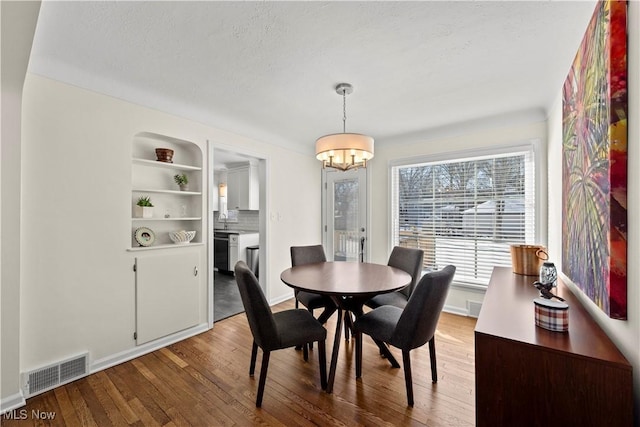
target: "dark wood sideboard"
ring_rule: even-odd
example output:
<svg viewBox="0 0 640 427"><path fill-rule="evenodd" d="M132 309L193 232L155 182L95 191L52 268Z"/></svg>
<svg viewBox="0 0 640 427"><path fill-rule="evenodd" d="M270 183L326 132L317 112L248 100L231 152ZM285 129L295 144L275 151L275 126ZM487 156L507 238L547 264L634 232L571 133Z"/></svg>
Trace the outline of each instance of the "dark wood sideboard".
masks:
<svg viewBox="0 0 640 427"><path fill-rule="evenodd" d="M569 333L553 332L537 327L535 323L533 299L539 295L533 284L537 277L513 274L510 268L495 267L475 329L476 418L476 427L519 426L632 426L633 419L632 367L626 359L567 287L559 279L557 294L563 297L569 305Z"/></svg>

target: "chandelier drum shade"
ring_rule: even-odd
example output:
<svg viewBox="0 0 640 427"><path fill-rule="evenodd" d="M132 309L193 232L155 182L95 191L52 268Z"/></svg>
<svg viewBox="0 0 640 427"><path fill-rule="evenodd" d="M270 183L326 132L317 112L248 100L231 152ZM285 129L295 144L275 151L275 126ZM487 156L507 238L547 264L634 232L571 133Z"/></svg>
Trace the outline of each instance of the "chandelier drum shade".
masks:
<svg viewBox="0 0 640 427"><path fill-rule="evenodd" d="M336 86L336 92L343 97L343 133L332 134L320 137L316 142L316 158L323 162L323 167L329 167L345 171L362 167L366 167L367 162L374 156L374 139L366 135L355 133L346 133L346 95L353 91L353 87L347 83L342 83Z"/></svg>
<svg viewBox="0 0 640 427"><path fill-rule="evenodd" d="M323 136L316 141L316 155L317 159L323 161L325 166L331 167L344 170L361 166L366 168L366 162L373 157L374 141L372 137L360 134L348 133L342 133Z"/></svg>

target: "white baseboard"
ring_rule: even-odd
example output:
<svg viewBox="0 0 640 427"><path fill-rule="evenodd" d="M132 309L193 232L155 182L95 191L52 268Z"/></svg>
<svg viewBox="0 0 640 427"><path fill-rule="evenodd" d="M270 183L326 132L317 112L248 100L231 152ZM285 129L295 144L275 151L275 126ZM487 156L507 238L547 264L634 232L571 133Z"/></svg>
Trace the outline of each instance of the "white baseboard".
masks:
<svg viewBox="0 0 640 427"><path fill-rule="evenodd" d="M468 310L457 306L450 305L446 305L443 307L443 311L452 314L464 316L469 316L469 314Z"/></svg>
<svg viewBox="0 0 640 427"><path fill-rule="evenodd" d="M209 330L208 323L203 323L198 325L171 335L156 340L109 356L104 358L93 361L88 368L88 372L84 376L92 374L133 359L193 336ZM0 413L4 413L15 409L25 405L26 403L24 395L20 393L1 400L0 403ZM46 389L39 392L34 395L50 390ZM64 383L56 386L57 387L64 385Z"/></svg>
<svg viewBox="0 0 640 427"><path fill-rule="evenodd" d="M91 374L108 368L130 360L159 349L174 343L204 332L209 329L207 323L203 323L188 329L130 349L109 356L95 361L91 364L90 369Z"/></svg>
<svg viewBox="0 0 640 427"><path fill-rule="evenodd" d="M288 293L276 298L270 300L270 305L272 306L280 303L290 299L294 298L293 293L289 294Z"/></svg>
<svg viewBox="0 0 640 427"><path fill-rule="evenodd" d="M20 392L2 399L0 401L0 414L3 414L12 410L25 406L26 401L21 391Z"/></svg>

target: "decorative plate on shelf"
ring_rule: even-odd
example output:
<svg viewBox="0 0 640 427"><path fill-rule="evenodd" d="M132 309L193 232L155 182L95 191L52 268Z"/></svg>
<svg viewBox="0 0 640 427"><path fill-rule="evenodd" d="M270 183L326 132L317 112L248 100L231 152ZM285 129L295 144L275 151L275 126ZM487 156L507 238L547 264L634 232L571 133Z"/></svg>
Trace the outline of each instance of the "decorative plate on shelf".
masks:
<svg viewBox="0 0 640 427"><path fill-rule="evenodd" d="M155 234L152 230L147 227L140 227L135 230L134 235L136 242L141 246L147 247L153 245L155 238Z"/></svg>

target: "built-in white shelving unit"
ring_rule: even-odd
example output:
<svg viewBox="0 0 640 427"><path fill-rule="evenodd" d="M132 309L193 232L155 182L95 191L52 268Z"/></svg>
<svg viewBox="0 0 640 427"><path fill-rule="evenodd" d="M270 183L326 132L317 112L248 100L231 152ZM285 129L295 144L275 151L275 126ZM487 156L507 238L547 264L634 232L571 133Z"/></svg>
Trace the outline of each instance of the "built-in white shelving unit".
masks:
<svg viewBox="0 0 640 427"><path fill-rule="evenodd" d="M133 138L131 204L131 242L130 251L140 251L167 248L182 248L196 245L206 241L206 236L203 236L203 223L205 203L203 189L205 185L203 173L203 151L193 142L149 132L141 132ZM149 197L154 206L152 218L136 218L134 212L134 208L139 197ZM196 230L196 237L189 245L175 245L169 238L169 232L180 230ZM135 231L142 226L154 231L155 239L153 245L145 247L139 245L134 236ZM156 160L155 148L168 148L174 151L172 163ZM186 174L189 179L189 189L182 192L174 181L175 174Z"/></svg>
<svg viewBox="0 0 640 427"><path fill-rule="evenodd" d="M203 169L198 166L185 165L181 164L173 163L160 162L156 160L152 160L137 158L133 158L132 163L138 165L143 165L169 169L180 170L187 170L200 171ZM157 147L160 148L169 148L167 147Z"/></svg>
<svg viewBox="0 0 640 427"><path fill-rule="evenodd" d="M182 196L199 196L203 194L201 192L185 191L170 190L156 189L139 189L135 188L131 191L139 193L157 193L170 194Z"/></svg>
<svg viewBox="0 0 640 427"><path fill-rule="evenodd" d="M136 221L199 221L203 218L199 217L191 217L177 218L173 218L169 217L171 218L134 218L131 220Z"/></svg>
<svg viewBox="0 0 640 427"><path fill-rule="evenodd" d="M191 243L187 245L177 245L173 244L163 244L155 245L148 247L133 247L128 250L132 252L145 251L163 249L185 248L199 246L203 246L205 243Z"/></svg>
<svg viewBox="0 0 640 427"><path fill-rule="evenodd" d="M136 328L133 336L138 346L197 326L203 323L203 287L206 283L207 271L201 266L206 265L206 185L203 149L194 142L149 132L140 132L133 137L131 167L131 192L130 245L127 249L134 261L135 283ZM140 197L149 197L153 205L153 213L151 218L136 218L136 203ZM179 230L196 231L195 237L190 243L174 244L168 234ZM172 162L156 160L156 147L174 150ZM177 174L185 174L188 178L188 189L183 192L173 178ZM140 230L141 236L154 234L155 239L147 238L146 242L154 241L148 246L140 245L135 238L136 230Z"/></svg>

